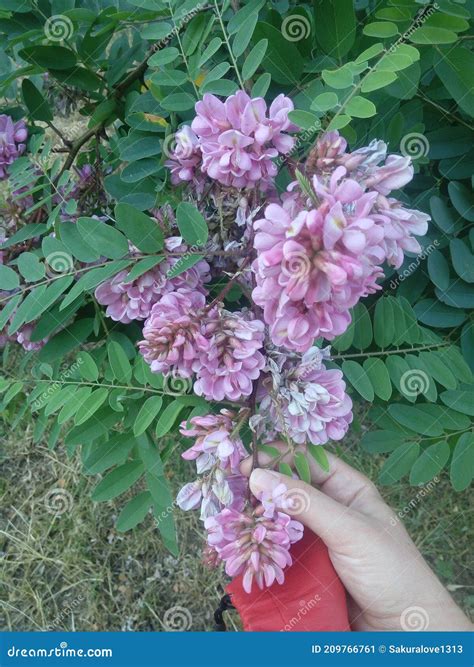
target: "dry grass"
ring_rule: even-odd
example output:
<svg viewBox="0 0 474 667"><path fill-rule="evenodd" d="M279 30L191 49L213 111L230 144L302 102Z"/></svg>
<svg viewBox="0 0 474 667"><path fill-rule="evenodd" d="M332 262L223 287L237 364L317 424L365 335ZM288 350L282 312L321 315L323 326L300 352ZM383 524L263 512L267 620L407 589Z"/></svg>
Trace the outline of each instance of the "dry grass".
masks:
<svg viewBox="0 0 474 667"><path fill-rule="evenodd" d="M174 558L163 548L151 517L131 533L121 534L114 530L114 520L124 500L97 505L90 500L89 493L96 480L82 476L79 459L69 460L61 446L50 452L43 443L33 444L31 423L11 433L5 427L2 459L3 477L1 492L4 514L0 536L3 555L0 576L2 608L1 628L11 630L39 630L49 628L80 631L97 630L124 630L145 631L162 630L167 609L178 606L188 609L191 615L190 630L209 630L213 628L212 614L223 592L225 579L221 572L208 570L201 562L202 528L195 514L177 511L180 546L180 557ZM403 519L422 552L461 605L468 611L474 603L468 571L470 554L468 529L469 499L467 494L455 494L444 476L433 490ZM345 448L345 456L354 465L375 478L382 460L361 453L355 440ZM71 505L61 516L54 516L45 509L45 496L53 489L62 489L70 495ZM402 510L417 493L405 483L382 491L395 510ZM191 476L188 464L180 464L171 482L175 490L181 480ZM229 614L230 629L238 629L236 617Z"/></svg>

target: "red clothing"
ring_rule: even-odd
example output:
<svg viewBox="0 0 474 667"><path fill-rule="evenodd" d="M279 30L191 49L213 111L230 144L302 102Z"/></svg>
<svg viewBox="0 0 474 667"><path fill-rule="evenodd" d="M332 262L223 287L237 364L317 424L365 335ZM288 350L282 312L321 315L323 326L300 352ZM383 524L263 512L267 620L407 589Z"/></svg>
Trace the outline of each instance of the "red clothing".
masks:
<svg viewBox="0 0 474 667"><path fill-rule="evenodd" d="M291 547L293 565L285 570L285 581L283 585L276 583L262 591L254 583L251 594L247 594L242 587L242 576L236 577L227 587L227 592L231 595L232 601L242 619L245 631L350 631L347 609L345 590L330 560L327 548L319 537L306 528L302 539Z"/></svg>

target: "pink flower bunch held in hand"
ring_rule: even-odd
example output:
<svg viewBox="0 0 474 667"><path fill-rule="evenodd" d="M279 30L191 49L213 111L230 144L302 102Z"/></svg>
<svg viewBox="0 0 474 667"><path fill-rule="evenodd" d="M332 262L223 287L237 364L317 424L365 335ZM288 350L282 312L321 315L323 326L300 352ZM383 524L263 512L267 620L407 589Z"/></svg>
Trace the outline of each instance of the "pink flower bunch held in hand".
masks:
<svg viewBox="0 0 474 667"><path fill-rule="evenodd" d="M288 118L288 113L294 109L292 101L281 93L268 108L264 98L252 98L242 90L222 101L212 94L205 94L202 101L195 104L196 115L190 127L185 126L176 135L176 147L167 165L171 170L173 183L199 178L199 171L223 185L238 188L248 188L257 185L262 189L268 187L277 173L277 168L273 161L280 154L288 154L294 146L294 139L288 133L298 129Z"/></svg>
<svg viewBox="0 0 474 667"><path fill-rule="evenodd" d="M0 117L0 180L5 180L8 176L8 166L12 164L25 150L27 144L25 144L28 134L24 120L14 122L10 116L3 114Z"/></svg>
<svg viewBox="0 0 474 667"><path fill-rule="evenodd" d="M281 510L291 508L291 498L285 498L286 487L280 484L271 492L264 493L258 502L257 498L249 499L247 479L239 473L239 463L248 455L238 434L239 426L246 416L224 409L217 415L210 414L202 417L195 417L190 420L190 426L183 422L180 430L183 435L196 438L194 444L181 455L185 460L195 460L197 471L201 477L183 487L178 494L177 502L182 510L199 509L208 535L207 562L216 565L219 560L224 561L227 574L233 576L243 573L243 584L246 591L250 593L254 579L260 588L284 581L284 568L292 563L289 547L303 536L303 526Z"/></svg>
<svg viewBox="0 0 474 667"><path fill-rule="evenodd" d="M209 233L201 254L210 261L192 257L175 230L183 231L190 222L169 204L154 214L167 239L162 262L130 281L125 270L96 288L96 297L111 318L124 323L144 319L140 352L152 372L163 374L164 394L168 379L185 381L197 396L219 404L217 411L182 422L179 433L194 440L181 456L196 465L196 478L183 486L176 497L181 510L198 510L207 532L206 562L213 565L223 562L228 576L242 575L245 590L250 592L254 583L261 588L284 582L284 569L292 564L290 546L302 537L303 526L292 518L292 505L284 484L259 497L253 497L239 466L248 455L241 432L252 442L253 459L258 465L258 445L284 439L290 451L343 439L352 421L352 405L341 370L328 367L330 349L316 346L315 338L332 339L345 332L351 321L350 310L363 298L379 290L386 264L398 269L406 254L421 251L416 237L427 233L428 215L408 208L391 194L411 181L414 172L409 158L387 154L387 145L377 140L351 153L337 131L320 136L300 170L293 170L296 178L280 196L277 191L275 157L291 153L296 141L290 134L297 129L287 117L293 108L291 100L280 94L271 104L240 91L223 101L208 93L196 105L193 121L177 130L167 163L173 184L189 184L178 196L196 208ZM181 260L187 268L179 274ZM201 405L195 396L189 402Z"/></svg>
<svg viewBox="0 0 474 667"><path fill-rule="evenodd" d="M243 575L242 585L245 591L250 594L254 580L260 590L276 582L282 584L285 578L284 569L292 564L290 546L303 537L303 525L284 512L278 510L278 501L262 497L260 502L250 503L240 512L234 509L226 508L216 515L209 517L205 520L205 527L208 532L208 544L225 564L226 573L230 576ZM275 491L281 497L286 489L280 485Z"/></svg>

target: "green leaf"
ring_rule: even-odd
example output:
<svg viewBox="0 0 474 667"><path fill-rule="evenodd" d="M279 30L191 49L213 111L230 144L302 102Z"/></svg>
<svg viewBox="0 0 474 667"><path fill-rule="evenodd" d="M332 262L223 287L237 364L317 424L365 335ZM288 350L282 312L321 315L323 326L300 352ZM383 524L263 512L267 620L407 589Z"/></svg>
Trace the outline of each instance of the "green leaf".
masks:
<svg viewBox="0 0 474 667"><path fill-rule="evenodd" d="M363 366L376 395L385 401L389 400L392 394L392 385L390 380L390 376L386 367L382 360L378 358L369 358L364 361Z"/></svg>
<svg viewBox="0 0 474 667"><path fill-rule="evenodd" d="M364 350L370 346L372 342L372 325L370 317L366 307L361 302L354 308L353 315L354 328L353 345L354 347L360 350Z"/></svg>
<svg viewBox="0 0 474 667"><path fill-rule="evenodd" d="M119 145L120 157L127 162L134 162L141 159L150 157L160 154L162 149L160 143L156 138L156 137L149 134L144 137L142 132L133 132L132 130L126 138L120 140Z"/></svg>
<svg viewBox="0 0 474 667"><path fill-rule="evenodd" d="M111 439L99 444L94 442L91 452L84 462L85 472L88 475L101 473L111 467L118 464L123 464L136 442L134 438L128 433L119 434L113 433Z"/></svg>
<svg viewBox="0 0 474 667"><path fill-rule="evenodd" d="M368 93L381 88L387 86L397 80L397 76L394 72L388 71L372 71L367 74L363 79L361 87L361 93Z"/></svg>
<svg viewBox="0 0 474 667"><path fill-rule="evenodd" d="M57 229L61 240L73 257L82 262L88 263L96 261L100 258L100 252L93 245L93 239L89 239L87 243L82 237L76 224L71 222L61 222L57 224Z"/></svg>
<svg viewBox="0 0 474 667"><path fill-rule="evenodd" d="M163 233L157 222L152 220L150 217L129 204L125 203L118 203L115 208L116 225L139 250L146 254L154 253L161 250L164 245L164 240Z"/></svg>
<svg viewBox="0 0 474 667"><path fill-rule="evenodd" d="M79 372L82 378L88 381L95 382L97 381L99 375L99 371L97 366L93 358L88 352L84 351L80 351L77 357L77 362L79 366Z"/></svg>
<svg viewBox="0 0 474 667"><path fill-rule="evenodd" d="M374 397L374 390L368 377L363 367L355 361L347 360L342 363L342 371L349 381L360 395L367 401L373 401Z"/></svg>
<svg viewBox="0 0 474 667"><path fill-rule="evenodd" d="M66 355L84 342L92 332L94 322L93 318L87 318L76 321L66 329L60 332L48 341L38 354L38 360L49 363Z"/></svg>
<svg viewBox="0 0 474 667"><path fill-rule="evenodd" d="M445 405L466 415L474 416L474 392L467 390L449 390L440 394L440 398Z"/></svg>
<svg viewBox="0 0 474 667"><path fill-rule="evenodd" d="M138 436L145 432L161 410L163 400L161 396L153 396L148 398L142 406L135 420L133 427L133 432L135 436Z"/></svg>
<svg viewBox="0 0 474 667"><path fill-rule="evenodd" d="M182 202L177 206L176 217L179 230L185 241L192 246L201 246L206 243L208 236L208 228L205 219L195 206L187 202Z"/></svg>
<svg viewBox="0 0 474 667"><path fill-rule="evenodd" d="M418 443L408 442L394 450L384 464L379 474L379 482L383 485L390 485L399 480L408 473L418 456L420 447Z"/></svg>
<svg viewBox="0 0 474 667"><path fill-rule="evenodd" d="M427 325L442 328L450 328L455 327L463 323L465 319L465 313L442 303L434 299L424 299L416 304L414 310L419 321Z"/></svg>
<svg viewBox="0 0 474 667"><path fill-rule="evenodd" d="M291 468L288 464L284 462L280 462L279 465L279 472L290 477L293 477L293 472Z"/></svg>
<svg viewBox="0 0 474 667"><path fill-rule="evenodd" d="M92 391L91 387L80 387L72 394L67 396L57 418L57 422L61 425L65 423L74 416L74 415L91 393Z"/></svg>
<svg viewBox="0 0 474 667"><path fill-rule="evenodd" d="M291 121L298 126L303 129L307 130L312 129L316 130L322 125L318 117L311 113L306 111L300 110L295 110L290 112L289 112L288 116Z"/></svg>
<svg viewBox="0 0 474 667"><path fill-rule="evenodd" d="M428 272L433 283L438 287L443 290L447 289L450 280L449 271L449 264L440 250L435 250L428 256L427 263Z"/></svg>
<svg viewBox="0 0 474 667"><path fill-rule="evenodd" d="M264 68L277 83L294 85L299 81L304 66L304 62L298 48L291 42L285 39L280 31L268 23L260 21L256 26L254 36L257 41L264 39L268 39L268 47L262 62Z"/></svg>
<svg viewBox="0 0 474 667"><path fill-rule="evenodd" d="M151 269L160 263L164 260L164 255L156 256L144 258L138 261L133 267L127 274L124 279L124 282L131 282Z"/></svg>
<svg viewBox="0 0 474 667"><path fill-rule="evenodd" d="M353 74L349 68L344 66L334 70L330 70L324 69L322 72L322 77L325 83L329 86L336 89L345 89L351 87L353 84Z"/></svg>
<svg viewBox="0 0 474 667"><path fill-rule="evenodd" d="M180 112L189 110L194 108L196 101L195 97L189 93L172 93L161 100L161 105L165 110L169 111L173 111Z"/></svg>
<svg viewBox="0 0 474 667"><path fill-rule="evenodd" d="M152 496L148 491L144 491L128 502L124 507L117 518L116 529L120 532L125 532L132 529L144 520L145 517L153 503Z"/></svg>
<svg viewBox="0 0 474 667"><path fill-rule="evenodd" d="M262 73L254 84L252 88L251 95L253 97L264 97L268 91L271 81L271 75L268 72Z"/></svg>
<svg viewBox="0 0 474 667"><path fill-rule="evenodd" d="M258 19L258 12L254 12L243 21L238 30L234 38L232 45L232 50L235 57L237 58L243 54L249 43L252 38Z"/></svg>
<svg viewBox="0 0 474 667"><path fill-rule="evenodd" d="M461 109L470 116L474 116L474 53L470 50L461 46L453 47L439 47L440 55L435 59L434 66L436 73L452 97L454 98Z"/></svg>
<svg viewBox="0 0 474 667"><path fill-rule="evenodd" d="M26 282L35 282L41 280L45 275L45 266L40 262L38 257L36 254L29 252L25 252L18 256L17 263L18 269Z"/></svg>
<svg viewBox="0 0 474 667"><path fill-rule="evenodd" d="M71 69L76 63L76 55L70 50L61 46L51 46L36 45L26 47L19 52L19 56L26 61L43 68L56 70Z"/></svg>
<svg viewBox="0 0 474 667"><path fill-rule="evenodd" d="M423 451L412 467L410 474L410 484L415 485L424 484L432 479L443 469L449 458L450 454L450 447L446 441L441 441L430 446Z"/></svg>
<svg viewBox="0 0 474 667"><path fill-rule="evenodd" d="M53 118L53 114L48 104L41 93L31 80L25 78L22 82L22 93L23 99L30 115L33 120L45 121L51 121Z"/></svg>
<svg viewBox="0 0 474 667"><path fill-rule="evenodd" d="M119 414L106 406L102 406L96 414L88 421L74 428L68 432L65 438L65 444L71 446L87 444L103 435L107 434L110 430L117 422L121 418ZM75 396L77 397L79 393L84 389L90 391L90 387L86 387L78 390ZM60 414L57 421L60 421Z"/></svg>
<svg viewBox="0 0 474 667"><path fill-rule="evenodd" d="M169 404L161 414L156 427L156 436L160 438L167 434L170 431L179 415L185 406L179 398Z"/></svg>
<svg viewBox="0 0 474 667"><path fill-rule="evenodd" d="M322 470L329 473L330 467L329 462L325 451L323 447L319 445L310 445L308 444L307 448L311 455L322 469Z"/></svg>
<svg viewBox="0 0 474 667"><path fill-rule="evenodd" d="M1 289L7 291L13 290L19 288L19 277L17 273L11 268L5 265L0 264L0 281Z"/></svg>
<svg viewBox="0 0 474 667"><path fill-rule="evenodd" d="M130 381L132 374L132 368L123 347L118 342L112 341L108 343L107 348L108 357L111 369L115 379L121 383L126 383Z"/></svg>
<svg viewBox="0 0 474 667"><path fill-rule="evenodd" d="M437 382L447 389L455 389L458 383L456 378L453 374L448 366L437 352L420 352L420 358L426 367L428 371Z"/></svg>
<svg viewBox="0 0 474 667"><path fill-rule="evenodd" d="M79 410L76 412L74 420L75 425L77 426L85 422L93 416L108 397L109 389L107 388L100 388L93 391L91 394L81 406Z"/></svg>
<svg viewBox="0 0 474 667"><path fill-rule="evenodd" d="M340 61L349 51L354 43L356 35L356 20L354 4L352 0L313 0L316 31L316 39L324 52Z"/></svg>
<svg viewBox="0 0 474 667"><path fill-rule="evenodd" d="M460 239L457 238L450 241L450 252L454 268L459 277L465 281L470 283L474 283L474 255L469 249L466 243ZM440 289L446 289L447 286L443 287L439 285Z"/></svg>
<svg viewBox="0 0 474 667"><path fill-rule="evenodd" d="M365 433L362 437L361 442L361 446L363 450L372 454L377 453L383 453L390 452L404 444L405 440L406 439L402 433L385 430L378 430Z"/></svg>
<svg viewBox="0 0 474 667"><path fill-rule="evenodd" d="M261 39L252 49L246 58L242 67L242 77L244 81L249 80L257 70L261 63L265 55L268 45L268 39Z"/></svg>
<svg viewBox="0 0 474 667"><path fill-rule="evenodd" d="M77 228L83 240L88 244L93 245L102 256L111 259L119 259L128 253L128 243L126 237L116 229L100 220L84 217L80 217L77 221Z"/></svg>
<svg viewBox="0 0 474 667"><path fill-rule="evenodd" d="M364 98L356 95L345 105L345 110L347 114L353 117L360 118L368 118L376 114L376 107L371 101Z"/></svg>
<svg viewBox="0 0 474 667"><path fill-rule="evenodd" d="M223 42L219 37L214 37L209 43L199 59L199 67L202 67L217 51L221 46ZM178 56L180 54L176 49ZM152 62L149 60L149 64Z"/></svg>
<svg viewBox="0 0 474 667"><path fill-rule="evenodd" d="M367 61L380 54L384 49L384 43L378 42L366 49L356 58L355 62L356 64L363 63Z"/></svg>
<svg viewBox="0 0 474 667"><path fill-rule="evenodd" d="M450 44L456 42L458 38L457 34L451 30L440 27L434 27L423 25L415 30L409 37L410 41L416 44L426 45L439 44Z"/></svg>
<svg viewBox="0 0 474 667"><path fill-rule="evenodd" d="M294 456L294 464L301 480L307 483L311 483L311 474L309 465L307 460L305 456L302 452L297 452Z"/></svg>
<svg viewBox="0 0 474 667"><path fill-rule="evenodd" d="M399 404L393 404L388 407L389 414L399 423L417 433L428 436L439 436L443 434L443 430L441 426L423 411L415 407Z"/></svg>
<svg viewBox="0 0 474 667"><path fill-rule="evenodd" d="M395 23L389 22L384 21L382 22L374 22L366 24L363 29L363 34L367 36L383 38L388 38L394 36L398 34L398 29Z"/></svg>
<svg viewBox="0 0 474 667"><path fill-rule="evenodd" d="M374 322L374 335L375 341L379 347L383 349L389 346L393 341L395 334L395 323L392 302L386 297L381 297L375 305Z"/></svg>
<svg viewBox="0 0 474 667"><path fill-rule="evenodd" d="M338 105L338 97L334 92L330 92L318 94L311 104L311 109L320 111L324 112L330 110L335 110Z"/></svg>
<svg viewBox="0 0 474 667"><path fill-rule="evenodd" d="M114 499L129 489L143 474L144 470L143 463L137 459L126 463L116 468L105 476L99 484L94 489L91 495L92 500L96 502L100 502Z"/></svg>
<svg viewBox="0 0 474 667"><path fill-rule="evenodd" d="M471 431L461 435L455 447L452 458L450 470L450 477L453 488L458 492L465 490L470 484L474 475L474 435Z"/></svg>

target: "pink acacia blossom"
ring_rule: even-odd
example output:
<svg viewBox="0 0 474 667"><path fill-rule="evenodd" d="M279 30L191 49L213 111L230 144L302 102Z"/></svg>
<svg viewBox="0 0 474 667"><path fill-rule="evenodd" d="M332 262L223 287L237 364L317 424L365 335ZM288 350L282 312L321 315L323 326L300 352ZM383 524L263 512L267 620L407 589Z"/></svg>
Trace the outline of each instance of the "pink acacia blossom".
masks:
<svg viewBox="0 0 474 667"><path fill-rule="evenodd" d="M205 519L218 513L226 506L240 511L243 507L248 484L247 479L239 472L239 464L247 454L242 442L237 433L239 424L243 419L242 414L223 409L218 415L212 414L191 418L189 428L187 421L181 424L180 432L185 436L196 438L194 444L181 455L185 460L195 460L197 472L202 476L194 482L185 485L180 491L177 497L177 504L184 510L201 508L201 518Z"/></svg>
<svg viewBox="0 0 474 667"><path fill-rule="evenodd" d="M227 98L224 102L212 94L205 94L202 100L196 103L196 115L190 129L183 128L176 134L176 147L167 166L171 169L173 182L195 180L198 163L202 173L226 186L241 188L251 187L258 183L262 186L268 186L277 173L277 168L273 161L278 155L288 153L294 145L294 140L288 133L298 129L288 120L288 114L294 107L292 101L283 95L279 95L268 108L264 98L252 98L242 90Z"/></svg>
<svg viewBox="0 0 474 667"><path fill-rule="evenodd" d="M10 116L3 114L0 117L0 180L6 179L8 176L7 168L25 151L26 144L25 144L28 134L25 122L21 120L14 122Z"/></svg>
<svg viewBox="0 0 474 667"><path fill-rule="evenodd" d="M383 166L377 164L385 158L386 146L381 142L373 142L368 148L345 154L346 143L339 140L335 132L320 138L312 157L315 172L311 184L313 192L303 192L293 183L281 202L269 204L265 210L264 218L256 221L254 246L258 256L253 265L257 285L253 292L253 299L263 310L273 343L300 352L305 352L319 335L329 340L345 331L350 322L350 309L362 298L381 288L376 282L384 276L382 266L385 261L399 267L405 252L418 252L420 247L413 235L426 234L428 216L422 212L406 209L398 200L384 196L392 188L402 187L413 176L413 170L408 160L399 156L388 156Z"/></svg>
<svg viewBox="0 0 474 667"><path fill-rule="evenodd" d="M376 279L382 275L382 270L371 262L370 254L378 251L372 247L380 242L382 237L373 220L355 215L345 215L340 201L341 193L336 192L334 204L326 203L309 211L303 210L293 220L281 205L271 204L265 209L265 218L256 222L255 247L258 253L254 266L257 285L252 295L255 302L264 309L265 321L270 327L270 334L274 343L302 352L308 349L315 338L321 335L329 339L343 332L350 322L349 310L362 297L377 290ZM359 197L359 189L347 192L344 198Z"/></svg>
<svg viewBox="0 0 474 667"><path fill-rule="evenodd" d="M222 310L217 317L208 319L205 323L203 329L204 335L209 342L209 346L201 351L198 358L193 362L193 369L197 375L197 380L194 386L195 393L209 400L219 401L224 399L237 400L252 393L253 381L258 378L265 363L264 357L260 350L263 346L264 334L264 324L259 320L251 318L249 314L236 312L232 313Z"/></svg>
<svg viewBox="0 0 474 667"><path fill-rule="evenodd" d="M197 171L202 159L198 138L189 125L185 125L174 135L175 143L174 149L165 164L171 170L171 182L176 185L184 181L193 181L197 182L199 178Z"/></svg>
<svg viewBox="0 0 474 667"><path fill-rule="evenodd" d="M153 372L166 373L173 371L182 377L191 377L193 368L193 361L199 357L200 352L207 349L210 341L202 334L202 325L199 313L205 305L205 296L200 292L181 288L176 291L166 294L156 303L152 306L149 318L146 320L143 330L144 339L139 342L139 349L145 360L150 365Z"/></svg>
<svg viewBox="0 0 474 667"><path fill-rule="evenodd" d="M260 405L260 413L274 430L299 444L309 442L315 445L325 444L329 440L339 440L344 437L352 420L352 401L345 391L346 387L341 370L325 368L323 360L328 357L328 351L322 351L314 346L301 357L295 356L288 358L279 355L276 360L270 359L268 365L269 375L262 385L262 399Z"/></svg>
<svg viewBox="0 0 474 667"><path fill-rule="evenodd" d="M179 257L168 257L167 259L134 280L126 281L127 270L122 271L110 279L101 284L95 291L96 298L99 303L107 306L106 313L111 319L127 324L134 320L144 320L150 315L153 305L164 295L175 290L185 288L204 293L203 284L209 280L209 266L206 261L202 260L176 277L170 278L169 273L174 266L179 262ZM166 240L166 250L171 251L179 251L184 255L187 248L180 237L171 237Z"/></svg>
<svg viewBox="0 0 474 667"><path fill-rule="evenodd" d="M224 409L217 415L212 414L193 417L189 423L189 428L187 422L182 422L180 431L184 436L196 438L194 444L182 454L183 458L189 460L204 458L206 467L218 461L221 468L237 474L239 464L247 454L240 437L233 433L240 417L230 410Z"/></svg>
<svg viewBox="0 0 474 667"><path fill-rule="evenodd" d="M292 519L289 515L276 509L267 502L265 508L261 503L254 507L248 506L242 511L225 508L220 513L205 520L205 527L208 532L208 543L225 563L226 574L233 577L243 573L243 588L249 594L254 581L261 590L266 586L270 586L276 581L281 585L284 581L284 568L293 564L289 551L290 545L302 538L303 528L301 523Z"/></svg>

